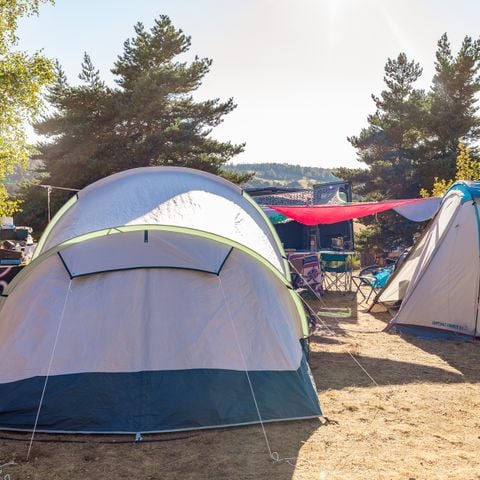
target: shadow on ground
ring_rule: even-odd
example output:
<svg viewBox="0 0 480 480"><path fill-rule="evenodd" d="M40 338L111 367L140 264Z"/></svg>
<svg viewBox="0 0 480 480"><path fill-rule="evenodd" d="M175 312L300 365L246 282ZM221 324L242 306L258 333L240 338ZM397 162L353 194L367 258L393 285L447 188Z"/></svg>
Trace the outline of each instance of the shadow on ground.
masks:
<svg viewBox="0 0 480 480"><path fill-rule="evenodd" d="M464 382L480 383L480 370L478 366L480 362L480 340L473 341L437 340L422 339L411 335L403 335L402 333L401 338L407 342L428 353L437 356L447 363L452 367L462 373Z"/></svg>
<svg viewBox="0 0 480 480"><path fill-rule="evenodd" d="M458 372L445 368L399 360L358 354L356 345L359 340L358 333L362 334L363 345L369 342L369 334L373 334L372 341L378 341L377 335L388 335L382 331L392 317L387 311L369 312L369 315L380 322L373 322L371 330L358 327L359 315L367 313L368 305L357 304L357 297L348 293L328 292L322 299L309 302L322 319L317 322L316 328L310 339L312 350L310 354L310 364L319 391L330 389L339 389L351 387L369 387L373 385L372 380L359 368L352 368L353 360L347 351L334 351L326 347L345 346L358 360L365 369L372 374L379 385L396 385L425 382L438 383L480 382L480 370L478 366L480 359L480 342L467 343L442 340L425 340L405 335L401 338L414 346L430 354L437 356ZM478 358L477 362L472 362L472 358ZM395 348L394 342L391 349Z"/></svg>
<svg viewBox="0 0 480 480"><path fill-rule="evenodd" d="M355 357L367 371L372 373L378 385L399 385L411 383L422 383L426 382L437 383L462 383L466 381L478 381L480 377L480 372L476 372L473 378L467 378L461 374L434 367L419 364L365 356L355 355ZM311 352L310 356L314 378L319 391L330 389L341 389L349 387L369 387L373 386L372 380L359 368L352 368L353 360L347 352Z"/></svg>
<svg viewBox="0 0 480 480"><path fill-rule="evenodd" d="M292 458L293 466L284 461L274 464L269 456L261 425L158 435L145 435L143 442L133 443L133 436L82 436L37 434L29 463L25 462L30 434L0 432L0 465L14 460L16 464L3 469L12 479L45 478L53 480L94 478L98 480L110 480L114 478L140 478L149 480L234 478L240 479L274 478L282 480L290 480L295 470L294 463L302 446L321 425L318 419L265 424L265 429L272 451L277 452L280 458Z"/></svg>
<svg viewBox="0 0 480 480"><path fill-rule="evenodd" d="M326 292L318 301L317 299L308 301L310 308L321 318L315 318L316 326L314 334L311 338L315 341L325 343L326 336L318 332L331 330L335 335L342 336L346 334L345 329L345 325L353 325L358 323L356 297L353 297L351 292Z"/></svg>

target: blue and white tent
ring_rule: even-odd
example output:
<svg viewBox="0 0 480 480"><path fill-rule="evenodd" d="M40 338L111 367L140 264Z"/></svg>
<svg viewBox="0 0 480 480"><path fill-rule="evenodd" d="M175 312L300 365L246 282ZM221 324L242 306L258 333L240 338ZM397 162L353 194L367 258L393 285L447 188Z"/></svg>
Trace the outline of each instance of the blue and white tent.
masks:
<svg viewBox="0 0 480 480"><path fill-rule="evenodd" d="M464 337L480 337L480 312L479 308L480 276L480 217L479 213L480 191L480 182L471 182L461 181L455 183L444 196L439 211L402 265L396 272L378 298L379 302L388 303L401 301L400 309L387 328L429 338Z"/></svg>
<svg viewBox="0 0 480 480"><path fill-rule="evenodd" d="M187 169L155 167L130 170L100 180L80 192L58 213L41 239L35 260L17 276L0 300L0 429L32 430L38 413L37 431L111 433L160 432L315 417L321 415L317 394L299 340L307 335L305 316L296 293L291 290L287 265L275 232L256 204L236 186L210 174Z"/></svg>

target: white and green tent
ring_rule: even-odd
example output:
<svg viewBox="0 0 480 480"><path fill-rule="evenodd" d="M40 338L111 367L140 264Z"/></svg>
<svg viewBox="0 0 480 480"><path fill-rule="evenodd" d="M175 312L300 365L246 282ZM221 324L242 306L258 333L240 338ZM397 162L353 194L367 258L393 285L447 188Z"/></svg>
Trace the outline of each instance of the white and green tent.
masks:
<svg viewBox="0 0 480 480"><path fill-rule="evenodd" d="M107 177L84 189L71 199L52 221L40 242L34 261L19 274L3 295L0 306L0 429L32 430L38 413L38 431L126 433L171 431L313 417L321 414L317 396L299 340L307 335L305 315L295 292L290 288L289 273L278 238L259 208L240 188L216 176L189 169L159 167L134 169Z"/></svg>
<svg viewBox="0 0 480 480"><path fill-rule="evenodd" d="M480 182L460 182L455 183L443 197L440 208L430 224L411 251L408 257L396 271L378 297L378 301L385 304L402 302L398 311L388 328L428 338L465 338L480 337L480 218L478 204L480 200Z"/></svg>

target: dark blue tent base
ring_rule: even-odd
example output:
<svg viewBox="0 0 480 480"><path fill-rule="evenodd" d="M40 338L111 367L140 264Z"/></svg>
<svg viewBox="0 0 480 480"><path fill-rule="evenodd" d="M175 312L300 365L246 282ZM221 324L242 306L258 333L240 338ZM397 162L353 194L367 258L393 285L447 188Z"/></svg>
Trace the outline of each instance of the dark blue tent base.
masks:
<svg viewBox="0 0 480 480"><path fill-rule="evenodd" d="M239 425L260 422L246 373L241 371L210 369L171 371L147 371L131 373L85 373L53 376L49 377L37 427L37 431L50 432L93 433L134 433L163 432ZM310 380L306 360L297 371L251 371L249 374L262 420L266 422L317 417L321 415L318 398ZM35 377L28 379L0 385L0 429L32 431L46 377Z"/></svg>
<svg viewBox="0 0 480 480"><path fill-rule="evenodd" d="M418 338L429 340L450 340L470 342L475 340L475 337L457 332L415 325L391 324L385 329L390 332L395 331L414 336Z"/></svg>

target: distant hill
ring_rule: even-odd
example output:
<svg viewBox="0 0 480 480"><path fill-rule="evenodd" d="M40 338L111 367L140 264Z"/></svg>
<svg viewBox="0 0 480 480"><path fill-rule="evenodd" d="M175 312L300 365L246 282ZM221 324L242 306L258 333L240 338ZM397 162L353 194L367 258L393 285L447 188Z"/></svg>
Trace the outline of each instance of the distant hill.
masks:
<svg viewBox="0 0 480 480"><path fill-rule="evenodd" d="M338 180L329 169L314 167L305 167L297 165L274 163L251 163L249 164L225 165L224 169L241 173L255 172L255 176L243 187L261 187L266 186L289 187L300 187L304 188L309 187L315 184L328 182Z"/></svg>
<svg viewBox="0 0 480 480"><path fill-rule="evenodd" d="M317 167L305 167L298 165L275 163L248 163L250 164L224 165L223 169L243 173L255 172L255 176L242 187L251 188L269 186L307 188L317 184L338 180L329 169ZM18 170L15 174L10 175L7 180L7 189L13 194L17 191L21 183L27 181L31 181L37 175L33 169L39 165L37 161L28 171L22 171Z"/></svg>

